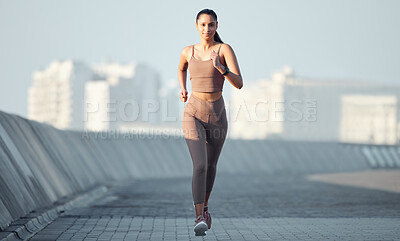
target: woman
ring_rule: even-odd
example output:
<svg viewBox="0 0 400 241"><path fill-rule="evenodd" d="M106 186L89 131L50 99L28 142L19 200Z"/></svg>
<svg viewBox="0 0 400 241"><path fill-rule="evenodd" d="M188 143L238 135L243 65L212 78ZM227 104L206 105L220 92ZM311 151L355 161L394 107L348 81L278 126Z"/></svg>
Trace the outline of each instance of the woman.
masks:
<svg viewBox="0 0 400 241"><path fill-rule="evenodd" d="M208 201L214 182L216 174L216 165L224 143L228 128L225 105L222 95L222 90L225 78L236 88L241 89L243 85L242 79L237 60L234 51L228 44L224 44L216 31L218 27L217 14L212 10L208 9L204 9L197 14L196 21L196 27L200 36L200 43L185 47L181 52L178 73L178 77L181 89L180 98L183 102L187 102L186 77L189 69L192 88L192 93L187 104L184 109L182 124L184 135L193 163L192 191L193 199L196 215L194 230L196 236L204 236L206 230L211 228L211 216L208 210Z"/></svg>

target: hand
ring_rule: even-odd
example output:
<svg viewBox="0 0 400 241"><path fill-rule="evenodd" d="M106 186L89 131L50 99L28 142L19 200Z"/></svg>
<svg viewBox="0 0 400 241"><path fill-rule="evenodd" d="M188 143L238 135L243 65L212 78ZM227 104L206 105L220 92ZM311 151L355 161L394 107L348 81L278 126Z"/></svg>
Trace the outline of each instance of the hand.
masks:
<svg viewBox="0 0 400 241"><path fill-rule="evenodd" d="M220 63L220 61L219 54L213 50L211 54L211 58L213 61L213 65L221 74L225 72L225 66Z"/></svg>
<svg viewBox="0 0 400 241"><path fill-rule="evenodd" d="M188 93L187 90L182 90L179 97L181 100L181 101L186 102L188 97L187 96Z"/></svg>
<svg viewBox="0 0 400 241"><path fill-rule="evenodd" d="M210 56L210 57L213 61L213 66L218 69L224 68L223 67L223 66L220 62L220 58L218 53L214 50L213 50Z"/></svg>

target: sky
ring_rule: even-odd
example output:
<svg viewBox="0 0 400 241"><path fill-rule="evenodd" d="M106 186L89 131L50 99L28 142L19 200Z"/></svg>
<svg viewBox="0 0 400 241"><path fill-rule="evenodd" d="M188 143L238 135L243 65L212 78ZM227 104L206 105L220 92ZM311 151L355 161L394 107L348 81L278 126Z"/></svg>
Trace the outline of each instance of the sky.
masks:
<svg viewBox="0 0 400 241"><path fill-rule="evenodd" d="M71 59L92 64L107 60L121 63L144 62L160 72L163 85L171 81L177 81L177 69L181 50L185 47L199 42L200 38L195 26L195 18L198 12L205 8L213 9L217 13L219 25L218 32L222 40L233 48L238 60L245 88L247 83L254 83L262 79L266 79L286 65L291 66L297 76L305 78L317 78L326 81L341 79L381 83L400 83L400 13L400 0L306 0L214 1L121 1L87 0L83 1L71 0L65 1L39 0L33 1L29 0L11 1L0 0L0 110L27 118L28 89L32 83L32 72L46 68L52 61ZM228 95L233 88L227 80L223 89Z"/></svg>

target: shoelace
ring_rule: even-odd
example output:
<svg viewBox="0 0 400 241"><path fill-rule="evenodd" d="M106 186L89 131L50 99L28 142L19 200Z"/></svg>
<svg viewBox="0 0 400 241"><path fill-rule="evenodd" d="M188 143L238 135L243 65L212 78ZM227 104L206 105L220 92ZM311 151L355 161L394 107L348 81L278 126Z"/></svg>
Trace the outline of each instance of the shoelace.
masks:
<svg viewBox="0 0 400 241"><path fill-rule="evenodd" d="M205 220L204 216L200 215L196 218L196 222L195 220L196 223L200 222L200 221L202 218L204 222Z"/></svg>
<svg viewBox="0 0 400 241"><path fill-rule="evenodd" d="M205 218L208 213L208 207L204 207L204 212L203 210L204 214L204 216Z"/></svg>

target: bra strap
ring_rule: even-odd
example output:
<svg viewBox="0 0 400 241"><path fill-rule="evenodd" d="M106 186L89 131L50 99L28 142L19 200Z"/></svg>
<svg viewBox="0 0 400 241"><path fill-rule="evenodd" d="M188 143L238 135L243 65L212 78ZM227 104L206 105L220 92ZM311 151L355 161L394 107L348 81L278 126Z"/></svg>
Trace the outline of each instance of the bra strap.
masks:
<svg viewBox="0 0 400 241"><path fill-rule="evenodd" d="M192 56L194 56L194 45L191 46L193 46L192 51Z"/></svg>
<svg viewBox="0 0 400 241"><path fill-rule="evenodd" d="M219 49L218 50L218 54L219 54L221 46L222 46L222 44L221 42Z"/></svg>

